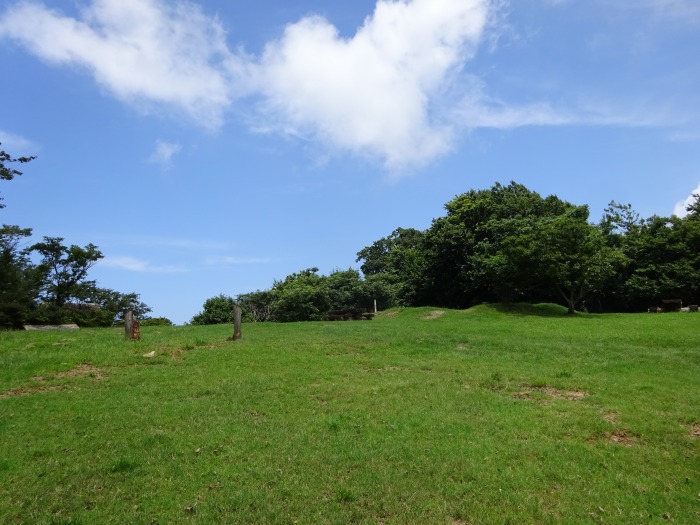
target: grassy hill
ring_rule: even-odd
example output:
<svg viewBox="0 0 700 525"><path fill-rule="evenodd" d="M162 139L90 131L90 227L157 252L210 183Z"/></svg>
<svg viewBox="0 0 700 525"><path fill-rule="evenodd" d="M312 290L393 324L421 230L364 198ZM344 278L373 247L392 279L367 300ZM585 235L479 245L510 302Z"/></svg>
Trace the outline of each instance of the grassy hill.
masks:
<svg viewBox="0 0 700 525"><path fill-rule="evenodd" d="M521 306L485 305L465 311L411 309L383 312L374 321L244 325L242 342L227 342L232 326L142 328L142 342L123 342L120 330L102 329L67 332L0 332L0 523L78 524L255 523L479 524L700 522L700 316L694 314L565 316L565 310L551 305Z"/></svg>

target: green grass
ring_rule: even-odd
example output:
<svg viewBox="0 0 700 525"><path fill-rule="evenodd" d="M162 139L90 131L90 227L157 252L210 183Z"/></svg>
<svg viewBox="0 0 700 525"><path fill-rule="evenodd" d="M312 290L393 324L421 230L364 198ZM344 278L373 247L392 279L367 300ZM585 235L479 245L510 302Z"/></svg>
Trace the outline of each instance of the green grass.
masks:
<svg viewBox="0 0 700 525"><path fill-rule="evenodd" d="M244 325L243 341L227 342L233 327L143 327L141 342L123 342L120 330L81 330L77 332L0 332L0 523L64 524L269 523L281 524L354 523L379 524L700 523L700 316L694 314L567 316L558 306L485 306L437 315L432 308L388 312L371 321Z"/></svg>

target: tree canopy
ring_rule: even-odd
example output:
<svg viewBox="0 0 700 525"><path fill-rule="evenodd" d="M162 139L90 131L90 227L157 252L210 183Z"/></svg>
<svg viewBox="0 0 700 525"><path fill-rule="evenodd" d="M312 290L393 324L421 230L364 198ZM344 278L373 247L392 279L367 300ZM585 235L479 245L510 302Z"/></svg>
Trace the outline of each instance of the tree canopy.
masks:
<svg viewBox="0 0 700 525"><path fill-rule="evenodd" d="M360 308L369 309L375 299L381 309L391 306L434 306L462 308L485 302L560 302L572 313L579 307L594 311L642 311L668 298L681 299L684 304L700 304L700 195L688 207L688 215L683 218L654 216L644 220L630 205L611 201L597 225L590 221L588 206L572 204L553 195L544 197L520 184L512 182L507 185L497 184L487 190L469 190L445 204L446 214L435 219L427 230L397 227L389 235L356 252L361 272L351 269L320 276L317 268L310 268L274 282L271 289L238 296L235 300L243 307L247 320L284 322L323 319L331 309Z"/></svg>

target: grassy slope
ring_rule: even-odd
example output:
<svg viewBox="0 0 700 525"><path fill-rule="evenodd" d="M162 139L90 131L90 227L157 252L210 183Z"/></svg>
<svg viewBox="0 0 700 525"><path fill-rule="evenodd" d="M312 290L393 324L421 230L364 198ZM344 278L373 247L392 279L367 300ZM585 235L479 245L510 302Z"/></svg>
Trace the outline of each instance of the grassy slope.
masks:
<svg viewBox="0 0 700 525"><path fill-rule="evenodd" d="M465 312L451 311L429 320L431 309L410 309L368 322L245 325L243 341L226 343L232 327L143 328L141 343L122 342L119 330L0 333L0 523L402 523L493 524L518 523L583 523L700 522L700 440L692 436L700 430L700 317L686 314L566 316L556 307L499 308L483 306ZM155 350L156 358L141 356Z"/></svg>

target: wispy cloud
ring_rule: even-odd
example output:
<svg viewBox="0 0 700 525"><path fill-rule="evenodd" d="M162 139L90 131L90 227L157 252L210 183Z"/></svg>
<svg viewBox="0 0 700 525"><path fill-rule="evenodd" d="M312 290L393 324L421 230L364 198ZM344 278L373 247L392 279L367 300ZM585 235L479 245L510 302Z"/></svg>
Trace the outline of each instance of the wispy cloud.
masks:
<svg viewBox="0 0 700 525"><path fill-rule="evenodd" d="M206 266L217 267L227 267L243 265L254 265L267 264L271 262L270 259L264 258L245 257L227 256L218 256L216 257L210 257L205 259L204 263Z"/></svg>
<svg viewBox="0 0 700 525"><path fill-rule="evenodd" d="M695 0L619 0L613 5L618 8L637 9L646 9L653 10L658 16L667 17L673 17L688 23L696 24L700 23L700 3ZM605 3L605 5L611 7L610 3L603 0L599 0L599 3Z"/></svg>
<svg viewBox="0 0 700 525"><path fill-rule="evenodd" d="M146 260L136 258L127 256L107 256L98 263L101 265L107 267L140 273L147 273L166 274L183 273L189 271L185 268L176 266L164 265L155 265Z"/></svg>
<svg viewBox="0 0 700 525"><path fill-rule="evenodd" d="M231 244L227 242L201 238L194 238L174 237L153 235L136 234L127 236L116 236L108 240L112 246L143 246L164 248L186 252L219 251L231 249Z"/></svg>
<svg viewBox="0 0 700 525"><path fill-rule="evenodd" d="M646 10L650 11L660 18L673 18L686 24L700 24L700 3L695 0L617 0L613 3L608 0L542 0L543 3L558 6L563 6L577 3L586 5L587 8L592 3L604 6L606 10Z"/></svg>
<svg viewBox="0 0 700 525"><path fill-rule="evenodd" d="M14 157L23 156L29 156L35 154L39 148L35 143L25 137L2 130L0 130L0 144L2 144L1 148L9 153Z"/></svg>
<svg viewBox="0 0 700 525"><path fill-rule="evenodd" d="M173 157L182 150L182 146L179 144L158 140L155 145L155 149L149 158L149 162L161 165L161 166L166 168L171 166Z"/></svg>

